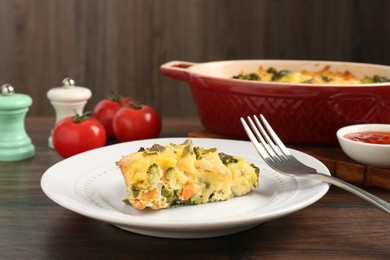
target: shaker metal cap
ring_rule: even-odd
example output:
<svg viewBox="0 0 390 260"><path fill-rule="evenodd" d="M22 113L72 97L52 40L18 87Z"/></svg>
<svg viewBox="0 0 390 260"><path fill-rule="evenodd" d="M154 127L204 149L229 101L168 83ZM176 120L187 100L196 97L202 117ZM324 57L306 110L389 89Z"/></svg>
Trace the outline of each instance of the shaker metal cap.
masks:
<svg viewBox="0 0 390 260"><path fill-rule="evenodd" d="M3 84L1 87L1 94L4 95L10 95L14 93L14 89L12 85L8 84Z"/></svg>
<svg viewBox="0 0 390 260"><path fill-rule="evenodd" d="M19 93L15 93L15 90L13 86L9 84L3 84L0 88L0 110L11 110L25 108L30 107L32 103L32 99L29 95Z"/></svg>

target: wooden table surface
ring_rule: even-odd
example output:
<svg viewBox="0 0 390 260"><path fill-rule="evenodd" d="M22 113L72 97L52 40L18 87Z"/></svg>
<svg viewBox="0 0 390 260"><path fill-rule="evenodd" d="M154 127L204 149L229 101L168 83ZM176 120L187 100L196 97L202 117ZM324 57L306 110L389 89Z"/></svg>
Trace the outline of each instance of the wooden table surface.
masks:
<svg viewBox="0 0 390 260"><path fill-rule="evenodd" d="M390 259L390 217L383 212L357 197L335 187L331 187L328 193L316 203L304 209L284 217L260 225L247 231L222 237L202 239L166 239L146 236L127 232L110 225L77 214L54 203L41 191L40 182L42 174L52 165L61 161L61 157L47 147L47 140L54 118L33 118L26 118L26 129L36 148L36 154L33 158L17 162L0 162L0 259L88 259L111 258L147 259L151 258L164 259L200 259L251 259L255 258L292 259L297 258L322 259L326 258L351 259ZM165 119L161 136L172 137L182 137L194 129L201 127L197 120ZM390 202L390 191L378 188L364 187L369 191Z"/></svg>

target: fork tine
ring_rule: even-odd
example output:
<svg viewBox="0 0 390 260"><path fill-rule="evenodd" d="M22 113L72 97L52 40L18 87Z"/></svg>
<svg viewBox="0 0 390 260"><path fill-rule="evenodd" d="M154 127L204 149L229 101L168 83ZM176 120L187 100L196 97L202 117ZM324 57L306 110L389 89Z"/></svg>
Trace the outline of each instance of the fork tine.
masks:
<svg viewBox="0 0 390 260"><path fill-rule="evenodd" d="M260 142L264 147L264 148L268 150L265 144L267 144L267 142L266 142L254 123L250 117L248 115L247 120L248 121L250 126L251 126L252 132L254 132L254 134L258 139Z"/></svg>
<svg viewBox="0 0 390 260"><path fill-rule="evenodd" d="M265 118L261 113L260 116L260 117L268 132L271 136L274 141L279 147L285 156L291 156L291 154L290 152L283 143L274 131Z"/></svg>
<svg viewBox="0 0 390 260"><path fill-rule="evenodd" d="M244 119L244 118L241 117L240 120L249 138L256 149L259 153L261 157L265 160L270 157L268 153L265 149L263 145L259 143L256 137Z"/></svg>
<svg viewBox="0 0 390 260"><path fill-rule="evenodd" d="M259 120L255 114L253 117L256 123L257 127L260 131L262 135L267 141L268 144L270 148L270 150L267 149L270 154L272 155L276 162L277 159L278 160L283 161L281 160L287 159L281 150L274 142L270 137L267 132L264 128Z"/></svg>
<svg viewBox="0 0 390 260"><path fill-rule="evenodd" d="M278 158L273 149L270 145L271 144L267 143L263 137L264 129L260 126L260 132L259 132L259 130L254 123L250 117L247 117L247 121L248 120L251 127L258 139L268 153L268 154L273 160L277 160ZM265 135L266 138L269 139L269 137ZM257 120L258 122L258 119L254 117L256 121Z"/></svg>
<svg viewBox="0 0 390 260"><path fill-rule="evenodd" d="M263 137L250 117L246 117L249 123L249 125L247 124L243 118L241 118L242 123L246 132L247 132L248 136L261 156L265 161L269 161L273 163L280 162L281 160L277 154L273 151L272 147L265 141Z"/></svg>

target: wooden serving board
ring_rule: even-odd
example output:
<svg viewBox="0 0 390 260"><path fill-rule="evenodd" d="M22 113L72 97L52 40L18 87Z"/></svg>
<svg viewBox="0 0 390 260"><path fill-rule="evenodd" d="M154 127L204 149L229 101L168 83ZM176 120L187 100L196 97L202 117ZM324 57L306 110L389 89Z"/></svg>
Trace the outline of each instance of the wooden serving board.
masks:
<svg viewBox="0 0 390 260"><path fill-rule="evenodd" d="M332 175L345 181L361 186L376 187L390 190L390 169L385 169L367 166L359 163L349 158L341 149L338 145L302 145L292 144L287 146L289 147L304 152L316 158L327 166ZM201 130L188 133L188 137L195 138L213 138L236 139L234 138L213 133L206 130Z"/></svg>

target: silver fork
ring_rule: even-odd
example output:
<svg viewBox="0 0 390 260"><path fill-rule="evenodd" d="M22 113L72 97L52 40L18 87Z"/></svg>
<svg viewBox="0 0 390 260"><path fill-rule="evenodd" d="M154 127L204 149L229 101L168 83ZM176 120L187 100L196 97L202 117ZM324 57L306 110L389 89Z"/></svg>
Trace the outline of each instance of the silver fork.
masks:
<svg viewBox="0 0 390 260"><path fill-rule="evenodd" d="M273 130L263 115L260 115L261 121L255 116L251 117L247 117L248 125L243 117L241 118L241 122L249 138L264 161L277 172L296 177L308 177L326 182L348 191L371 203L387 213L390 214L390 205L389 203L362 189L342 180L323 173L318 173L317 170L304 164L293 156Z"/></svg>

